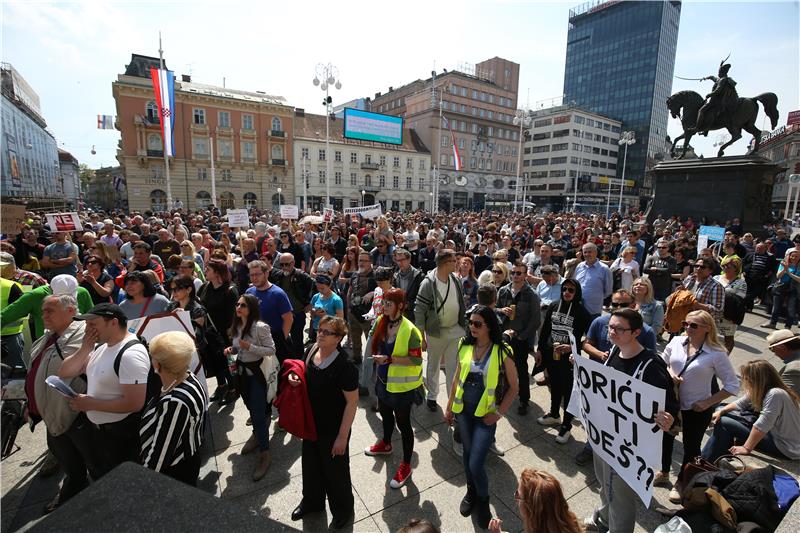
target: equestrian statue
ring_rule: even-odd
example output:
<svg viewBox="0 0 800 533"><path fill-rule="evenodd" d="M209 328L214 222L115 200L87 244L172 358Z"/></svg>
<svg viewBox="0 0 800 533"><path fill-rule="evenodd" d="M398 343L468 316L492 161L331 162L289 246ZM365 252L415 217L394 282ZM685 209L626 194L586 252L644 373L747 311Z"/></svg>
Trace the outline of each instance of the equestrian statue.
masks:
<svg viewBox="0 0 800 533"><path fill-rule="evenodd" d="M676 145L679 140L684 139L683 150L678 158L684 158L692 136L696 134L707 136L709 131L727 129L732 138L720 147L717 156L722 158L724 149L741 138L742 129L753 135L755 141L752 150L748 153L755 153L759 148L761 132L755 125L758 112L758 102L762 103L766 115L770 118L773 130L777 125L779 114L777 107L778 99L775 93L767 92L751 98L739 97L736 88L736 82L727 75L732 65L725 63L727 58L720 63L718 76L709 76L691 81L701 81L710 80L714 82L712 90L704 99L694 91L680 91L669 97L666 102L672 118L680 118L684 132L673 141L670 152L672 157L676 157Z"/></svg>

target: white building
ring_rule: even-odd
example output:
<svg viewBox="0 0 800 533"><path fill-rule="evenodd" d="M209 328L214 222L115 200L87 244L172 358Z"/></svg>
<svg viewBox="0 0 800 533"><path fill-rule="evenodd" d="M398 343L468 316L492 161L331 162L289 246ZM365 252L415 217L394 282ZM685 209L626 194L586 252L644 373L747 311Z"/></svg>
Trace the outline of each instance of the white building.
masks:
<svg viewBox="0 0 800 533"><path fill-rule="evenodd" d="M380 203L385 211L389 210L408 211L431 208L431 153L413 130L406 129L403 134L403 145L395 145L343 138L343 120L333 118L330 122L330 153L326 153L326 131L325 116L308 114L298 108L294 121L295 192L297 205L304 207L304 192L311 210L321 209L326 193L326 180L330 179L330 197L335 209ZM330 158L330 176L328 176L328 158ZM306 191L303 182L306 175Z"/></svg>
<svg viewBox="0 0 800 533"><path fill-rule="evenodd" d="M618 145L622 128L621 122L574 106L562 105L532 112L532 125L523 147L522 176L526 199L540 207L560 210L568 205L570 209L574 200L576 177L578 193L578 210L604 212L611 182L611 203L615 209L619 199L619 181L613 181L622 175L622 169L617 166L618 151L625 148ZM623 205L638 205L638 197L633 196L631 187L634 181L626 180Z"/></svg>

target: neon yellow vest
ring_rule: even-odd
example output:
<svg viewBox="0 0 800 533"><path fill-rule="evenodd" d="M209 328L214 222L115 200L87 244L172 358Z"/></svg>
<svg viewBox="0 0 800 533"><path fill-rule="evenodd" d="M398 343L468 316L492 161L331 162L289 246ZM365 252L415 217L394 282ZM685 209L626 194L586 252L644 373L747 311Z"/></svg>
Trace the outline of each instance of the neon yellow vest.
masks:
<svg viewBox="0 0 800 533"><path fill-rule="evenodd" d="M4 278L0 278L0 308L6 308L9 304L10 293L13 286L17 285L22 291L22 287L18 283ZM2 324L2 329L0 329L0 335L4 336L17 334L22 332L24 325L23 320L19 320L14 322Z"/></svg>
<svg viewBox="0 0 800 533"><path fill-rule="evenodd" d="M393 393L401 393L414 390L423 385L422 374L422 365L410 365L390 364L388 370L388 374L386 386L388 392ZM421 340L421 334L411 321L404 317L398 330L391 357L408 357L408 346L412 332L416 332ZM386 319L382 314L376 322Z"/></svg>
<svg viewBox="0 0 800 533"><path fill-rule="evenodd" d="M484 378L484 392L473 415L480 417L497 410L495 399L495 391L498 383L500 366L503 362L499 353L499 345L495 344L492 349ZM460 343L459 352L460 371L458 378L455 395L451 409L453 413L461 413L464 407L463 398L463 385L469 373L472 359L474 346ZM511 353L511 348L505 345L506 353Z"/></svg>

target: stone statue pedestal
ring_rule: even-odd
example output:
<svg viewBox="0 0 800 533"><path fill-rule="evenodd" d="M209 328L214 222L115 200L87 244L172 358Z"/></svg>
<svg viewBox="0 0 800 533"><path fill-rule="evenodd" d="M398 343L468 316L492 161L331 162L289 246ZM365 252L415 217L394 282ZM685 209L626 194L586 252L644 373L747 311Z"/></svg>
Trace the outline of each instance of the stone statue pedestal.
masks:
<svg viewBox="0 0 800 533"><path fill-rule="evenodd" d="M739 218L746 232L761 233L765 222L770 218L771 199L774 176L784 168L760 156L730 156L718 158L671 160L658 163L652 170L654 196L647 218L650 223L660 213L666 218L676 215L682 219L691 216L697 224L703 216L711 223L716 220L721 225L734 218Z"/></svg>

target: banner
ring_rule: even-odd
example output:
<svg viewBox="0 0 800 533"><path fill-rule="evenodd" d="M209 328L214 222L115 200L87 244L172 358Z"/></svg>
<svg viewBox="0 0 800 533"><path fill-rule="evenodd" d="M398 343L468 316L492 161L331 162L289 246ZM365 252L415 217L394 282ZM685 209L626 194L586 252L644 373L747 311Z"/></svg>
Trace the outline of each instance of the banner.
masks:
<svg viewBox="0 0 800 533"><path fill-rule="evenodd" d="M26 210L24 205L6 204L0 205L0 210L2 218L2 222L0 224L0 232L8 236L14 236L20 233L20 227L25 221L25 216Z"/></svg>
<svg viewBox="0 0 800 533"><path fill-rule="evenodd" d="M52 232L64 232L83 231L83 227L80 219L78 213L74 212L64 213L46 214L47 225Z"/></svg>
<svg viewBox="0 0 800 533"><path fill-rule="evenodd" d="M344 214L346 215L359 214L368 219L373 219L377 218L381 216L382 212L381 204L377 204L373 205L357 207L344 208Z"/></svg>
<svg viewBox="0 0 800 533"><path fill-rule="evenodd" d="M575 363L573 392L568 409L582 421L593 451L604 461L637 493L645 506L649 506L652 496L655 472L660 466L662 447L662 431L655 422L655 415L664 408L666 392L629 375L584 357L573 355Z"/></svg>
<svg viewBox="0 0 800 533"><path fill-rule="evenodd" d="M227 212L228 223L230 227L235 228L248 228L250 227L248 211L245 209L228 209Z"/></svg>
<svg viewBox="0 0 800 533"><path fill-rule="evenodd" d="M291 219L295 220L299 218L299 210L297 205L292 205L289 204L285 205L280 205L280 217L285 220Z"/></svg>

